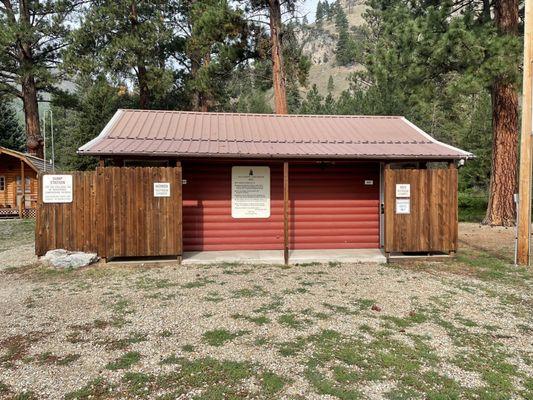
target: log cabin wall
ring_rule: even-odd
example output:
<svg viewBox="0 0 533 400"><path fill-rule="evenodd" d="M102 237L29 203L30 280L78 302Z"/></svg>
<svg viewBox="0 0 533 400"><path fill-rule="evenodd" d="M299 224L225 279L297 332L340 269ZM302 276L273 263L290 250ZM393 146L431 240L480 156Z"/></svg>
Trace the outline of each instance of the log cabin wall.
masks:
<svg viewBox="0 0 533 400"><path fill-rule="evenodd" d="M3 190L0 184L0 208L17 208L17 193L21 194L20 180L21 174L21 160L5 154L0 154L0 177L3 177L4 181L4 185ZM31 167L24 163L24 173L26 180L26 184L30 184L26 188L26 208L35 208L37 200L37 174ZM17 188L17 178L19 186Z"/></svg>

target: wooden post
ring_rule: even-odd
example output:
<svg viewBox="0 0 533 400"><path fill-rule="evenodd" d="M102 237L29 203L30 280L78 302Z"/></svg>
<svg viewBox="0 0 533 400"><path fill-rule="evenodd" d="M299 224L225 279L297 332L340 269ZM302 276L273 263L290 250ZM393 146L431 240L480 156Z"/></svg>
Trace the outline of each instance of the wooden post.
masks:
<svg viewBox="0 0 533 400"><path fill-rule="evenodd" d="M284 204L284 262L286 266L289 262L289 167L288 162L283 162L283 182Z"/></svg>
<svg viewBox="0 0 533 400"><path fill-rule="evenodd" d="M525 0L524 51L522 105L521 137L520 142L520 160L519 183L519 199L517 220L517 263L520 265L529 265L529 260L531 232L531 201L532 179L532 150L531 146L532 136L532 93L533 31L533 0Z"/></svg>
<svg viewBox="0 0 533 400"><path fill-rule="evenodd" d="M451 240L450 247L452 248L449 252L449 256L455 256L458 248L458 186L456 180L449 177L447 178L451 184L450 191L450 197L452 200L451 213L452 211L451 219L451 223L454 225L450 227L451 231ZM454 160L448 163L448 170L454 170L457 168Z"/></svg>
<svg viewBox="0 0 533 400"><path fill-rule="evenodd" d="M25 203L25 164L23 160L20 160L21 172L21 198L19 208L19 217L22 219L24 217Z"/></svg>
<svg viewBox="0 0 533 400"><path fill-rule="evenodd" d="M183 256L183 228L182 230L183 224L182 220L183 210L182 212L183 206L183 171L181 162L178 159L176 162L176 167L179 171L178 182L177 181L179 193L177 208L178 206L178 226L177 228L178 232L177 236L178 236L179 245L178 246L180 254L177 255L177 261L180 266L182 264Z"/></svg>
<svg viewBox="0 0 533 400"><path fill-rule="evenodd" d="M389 242L391 239L391 235L392 231L389 233L390 227L390 221L387 221L387 209L389 201L393 201L387 198L388 182L387 183L388 172L391 168L391 166L388 162L384 166L383 176L384 182L383 193L384 191L383 202L384 213L383 218L383 231L384 249L387 262L389 262L390 254Z"/></svg>
<svg viewBox="0 0 533 400"><path fill-rule="evenodd" d="M100 158L98 162L98 166L100 167L104 167L105 165L105 160L102 158Z"/></svg>

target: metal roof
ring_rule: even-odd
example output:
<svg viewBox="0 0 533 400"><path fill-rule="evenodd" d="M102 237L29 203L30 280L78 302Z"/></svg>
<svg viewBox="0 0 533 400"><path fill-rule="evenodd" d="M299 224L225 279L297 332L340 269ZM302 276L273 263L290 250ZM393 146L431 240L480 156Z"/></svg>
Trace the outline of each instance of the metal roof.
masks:
<svg viewBox="0 0 533 400"><path fill-rule="evenodd" d="M0 146L0 154L6 154L15 157L24 161L36 172L44 172L51 169L51 164L42 159L30 154L17 151Z"/></svg>
<svg viewBox="0 0 533 400"><path fill-rule="evenodd" d="M472 154L437 141L403 117L398 116L292 115L193 112L119 109L97 137L78 149L79 154L107 156L116 155L142 156L214 157L237 158L329 158L374 159L451 159L472 158Z"/></svg>

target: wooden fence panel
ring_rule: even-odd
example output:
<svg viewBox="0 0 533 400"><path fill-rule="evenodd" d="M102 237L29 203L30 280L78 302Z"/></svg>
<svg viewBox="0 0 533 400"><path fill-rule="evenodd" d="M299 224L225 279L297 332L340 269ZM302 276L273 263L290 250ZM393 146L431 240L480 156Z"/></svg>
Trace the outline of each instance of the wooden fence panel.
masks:
<svg viewBox="0 0 533 400"><path fill-rule="evenodd" d="M387 168L384 173L385 185L385 249L386 253L395 252L452 252L457 250L458 205L457 194L457 169L453 168L445 169L393 169ZM410 184L410 214L396 214L396 184Z"/></svg>
<svg viewBox="0 0 533 400"><path fill-rule="evenodd" d="M51 249L61 248L74 251L96 252L102 257L182 256L182 232L181 209L182 196L181 185L182 180L181 167L171 168L134 168L106 167L96 169L96 171L71 173L73 181L73 201L69 203L42 203L42 176L39 177L39 189L36 225L36 255L42 255ZM154 197L154 186L156 182L170 182L170 197Z"/></svg>

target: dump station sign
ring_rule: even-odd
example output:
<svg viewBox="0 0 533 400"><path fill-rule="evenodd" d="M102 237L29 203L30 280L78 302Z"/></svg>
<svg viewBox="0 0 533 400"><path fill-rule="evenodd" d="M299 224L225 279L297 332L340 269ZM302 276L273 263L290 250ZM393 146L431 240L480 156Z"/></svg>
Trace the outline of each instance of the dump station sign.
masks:
<svg viewBox="0 0 533 400"><path fill-rule="evenodd" d="M43 190L42 194L44 203L71 203L73 200L73 194L72 175L44 175L42 180L43 184Z"/></svg>
<svg viewBox="0 0 533 400"><path fill-rule="evenodd" d="M232 168L232 218L270 218L270 168L262 166L236 166Z"/></svg>

